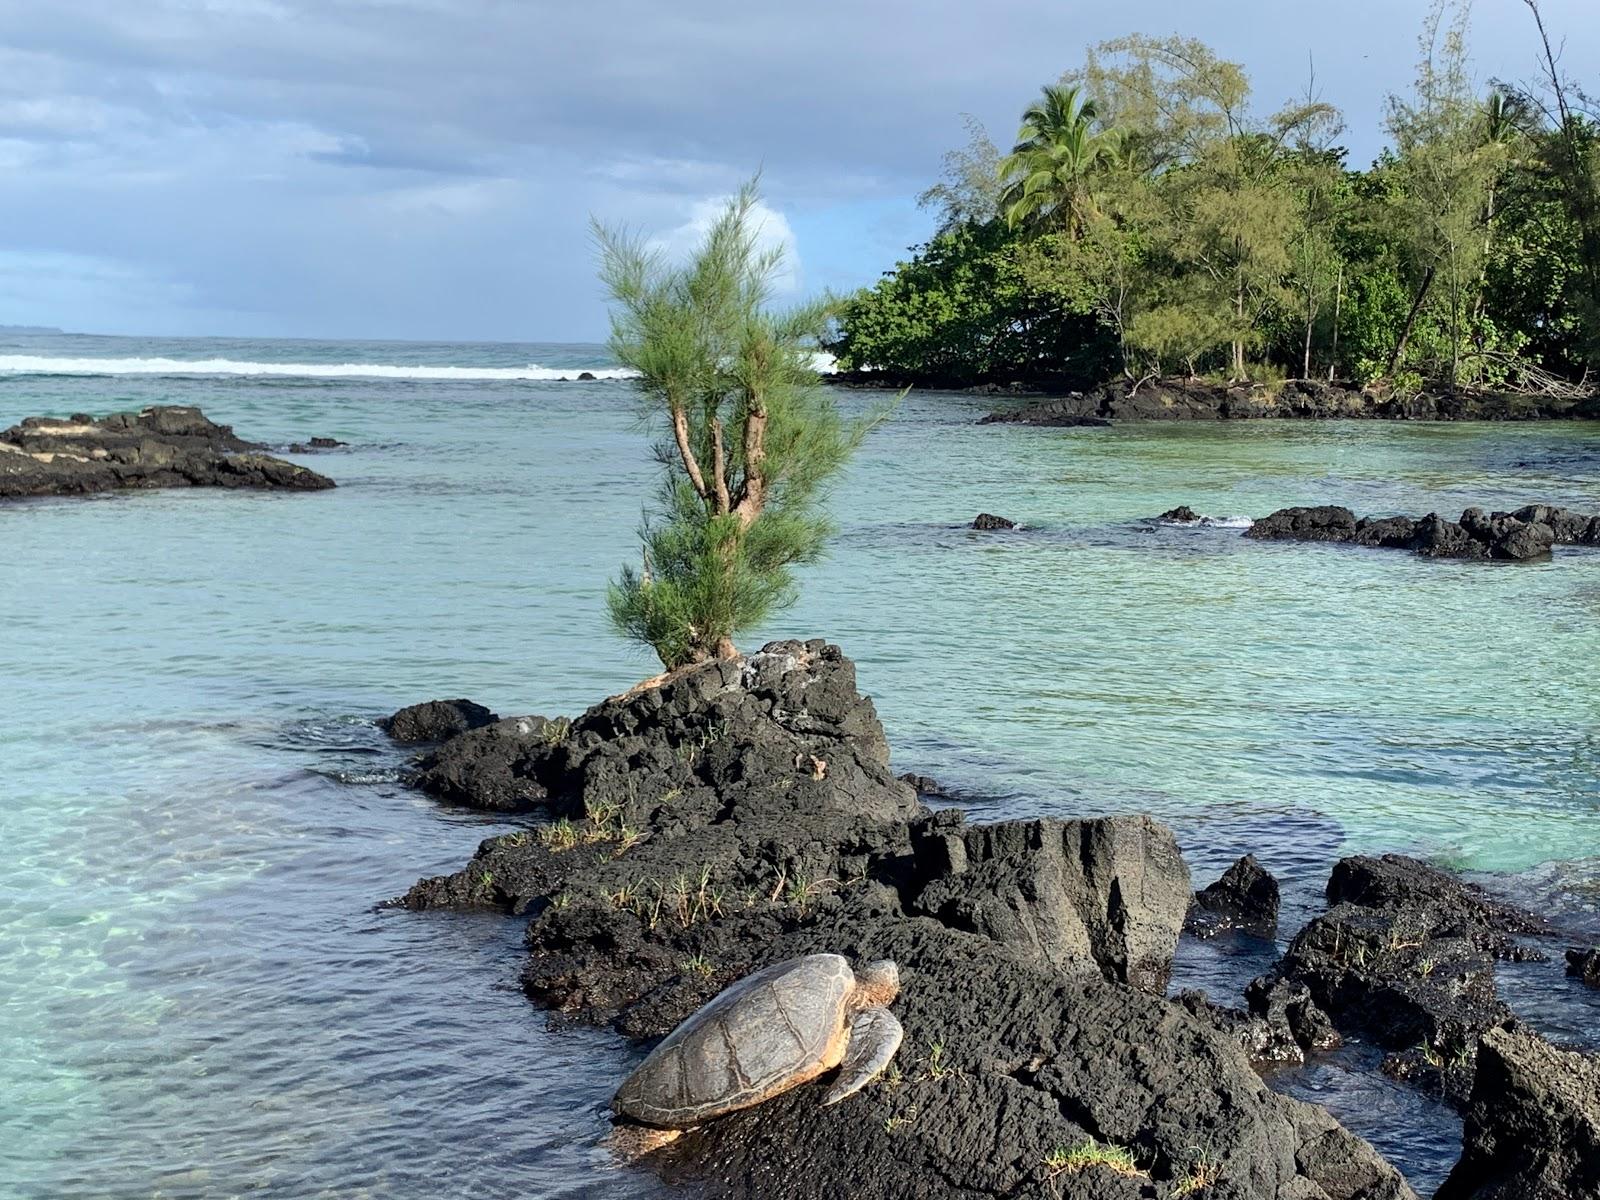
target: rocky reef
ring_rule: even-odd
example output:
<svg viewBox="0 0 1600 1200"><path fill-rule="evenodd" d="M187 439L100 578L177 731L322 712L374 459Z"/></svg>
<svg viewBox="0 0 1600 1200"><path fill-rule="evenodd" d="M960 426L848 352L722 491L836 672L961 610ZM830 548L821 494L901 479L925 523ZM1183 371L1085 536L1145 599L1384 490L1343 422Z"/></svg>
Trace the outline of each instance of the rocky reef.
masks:
<svg viewBox="0 0 1600 1200"><path fill-rule="evenodd" d="M1376 858L1356 856L1336 863L1326 889L1329 908L1298 933L1273 971L1251 985L1251 993L1268 994L1285 983L1303 989L1343 1034L1361 1036L1390 1051L1383 1069L1460 1104L1471 1091L1480 1038L1513 1019L1511 1010L1497 995L1495 962L1543 957L1541 952L1520 942L1518 936L1543 932L1540 921L1429 865L1397 854Z"/></svg>
<svg viewBox="0 0 1600 1200"><path fill-rule="evenodd" d="M1433 513L1419 519L1404 516L1357 518L1350 509L1338 506L1295 507L1279 510L1256 522L1243 535L1251 539L1338 542L1377 548L1406 549L1424 557L1482 560L1526 561L1547 557L1555 544L1600 546L1600 518L1551 505L1529 505L1511 512L1486 513L1481 507L1468 508L1455 523Z"/></svg>
<svg viewBox="0 0 1600 1200"><path fill-rule="evenodd" d="M208 487L298 490L320 490L335 486L332 480L311 470L262 453L262 446L239 439L230 427L210 422L197 407L155 406L133 413L118 413L99 419L78 413L65 420L33 416L0 433L0 498L79 495L115 490L194 486Z"/></svg>
<svg viewBox="0 0 1600 1200"><path fill-rule="evenodd" d="M1225 1027L1162 995L1192 889L1172 832L1145 816L969 823L957 809L930 811L889 768L888 742L847 658L824 642L781 642L740 660L702 664L608 700L570 721L520 716L457 733L418 760L416 783L450 803L540 815L542 823L485 841L463 871L421 881L399 902L415 908L493 908L529 917L523 987L539 1003L640 1039L660 1037L731 981L769 963L820 950L898 961L904 993L895 1008L908 1034L893 1071L850 1102L825 1110L808 1087L692 1131L648 1161L665 1176L717 1197L1134 1197L1194 1195L1269 1200L1383 1200L1414 1195L1395 1170L1321 1109L1269 1090Z"/></svg>
<svg viewBox="0 0 1600 1200"><path fill-rule="evenodd" d="M1508 395L1471 393L1386 396L1343 385L1312 381L1292 381L1276 386L1249 385L1225 386L1198 380L1178 380L1132 383L1119 379L1092 391L1043 398L1016 409L989 414L981 423L1004 423L1051 427L1102 425L1118 420L1359 419L1447 421L1495 421L1600 418L1600 395L1579 401Z"/></svg>

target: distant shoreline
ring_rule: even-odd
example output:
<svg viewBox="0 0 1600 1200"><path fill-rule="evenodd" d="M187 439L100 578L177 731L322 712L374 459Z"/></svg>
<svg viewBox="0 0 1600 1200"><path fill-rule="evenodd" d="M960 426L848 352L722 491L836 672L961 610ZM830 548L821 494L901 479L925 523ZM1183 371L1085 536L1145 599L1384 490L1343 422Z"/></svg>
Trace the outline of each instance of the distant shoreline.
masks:
<svg viewBox="0 0 1600 1200"><path fill-rule="evenodd" d="M991 413L981 422L1049 427L1091 426L1126 421L1302 419L1349 419L1411 421L1461 421L1600 420L1600 392L1578 399L1486 392L1424 392L1410 396L1385 395L1346 384L1294 380L1273 384L1222 385L1202 380L1168 379L1132 383L1121 379L1084 391L1046 382L964 385L915 382L917 389L959 392L970 395L1018 398L1025 404ZM881 389L904 387L908 381L874 373L852 372L830 377L829 382L846 388Z"/></svg>

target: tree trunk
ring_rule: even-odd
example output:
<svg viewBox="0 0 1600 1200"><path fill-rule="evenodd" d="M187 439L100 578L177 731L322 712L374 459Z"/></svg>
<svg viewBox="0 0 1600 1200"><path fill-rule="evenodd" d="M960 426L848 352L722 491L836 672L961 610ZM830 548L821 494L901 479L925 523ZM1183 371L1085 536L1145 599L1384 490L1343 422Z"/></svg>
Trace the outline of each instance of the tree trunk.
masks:
<svg viewBox="0 0 1600 1200"><path fill-rule="evenodd" d="M1344 265L1341 260L1336 287L1336 303L1332 333L1331 358L1329 369L1329 383L1333 382L1334 376L1337 369L1339 332L1342 313L1342 296L1344 273Z"/></svg>
<svg viewBox="0 0 1600 1200"><path fill-rule="evenodd" d="M1303 368L1302 378L1308 381L1311 377L1312 360L1311 362L1313 332L1315 316L1315 303L1312 290L1308 287L1308 295L1307 318L1305 329Z"/></svg>
<svg viewBox="0 0 1600 1200"><path fill-rule="evenodd" d="M1244 340L1242 332L1245 313L1245 290L1242 277L1239 282L1236 298L1236 313L1239 323L1238 328L1239 332L1233 342L1233 374L1235 382L1244 382L1247 377L1245 358Z"/></svg>
<svg viewBox="0 0 1600 1200"><path fill-rule="evenodd" d="M709 494L701 468L690 444L690 440L687 410L681 403L673 403L671 409L671 418L675 442L686 472L697 493L703 498L708 498Z"/></svg>
<svg viewBox="0 0 1600 1200"><path fill-rule="evenodd" d="M740 498L733 511L739 517L742 527L747 529L760 514L764 506L767 483L764 471L765 458L764 439L768 416L764 403L759 397L752 397L746 416L744 434L744 480L740 490Z"/></svg>
<svg viewBox="0 0 1600 1200"><path fill-rule="evenodd" d="M1496 185L1491 183L1488 190L1483 251L1483 261L1481 266L1477 292L1473 307L1474 321L1481 315L1487 287L1487 278L1493 241L1493 224L1496 214Z"/></svg>
<svg viewBox="0 0 1600 1200"><path fill-rule="evenodd" d="M1385 374L1392 379L1396 371L1406 349L1418 316L1436 275L1436 266L1430 265L1424 276L1401 332L1400 337L1389 361Z"/></svg>

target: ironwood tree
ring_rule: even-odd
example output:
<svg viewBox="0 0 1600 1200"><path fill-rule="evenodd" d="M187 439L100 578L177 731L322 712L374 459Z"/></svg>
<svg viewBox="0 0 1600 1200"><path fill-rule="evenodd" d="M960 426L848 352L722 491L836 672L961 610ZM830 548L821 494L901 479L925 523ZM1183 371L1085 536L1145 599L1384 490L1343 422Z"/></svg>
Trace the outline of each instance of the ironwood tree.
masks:
<svg viewBox="0 0 1600 1200"><path fill-rule="evenodd" d="M639 373L635 383L647 422L665 433L655 450L663 469L656 504L646 512L641 530L642 564L625 567L607 591L610 616L619 632L654 649L666 669L738 654L734 638L795 601L794 568L819 557L832 528L819 506L822 489L850 457L870 423L844 419L817 374L814 356L832 310L827 300L780 311L771 304L775 281L783 271L782 249L762 249L759 196L753 183L731 200L686 262L679 265L639 238L597 225L602 277L613 302L611 348L619 362Z"/></svg>

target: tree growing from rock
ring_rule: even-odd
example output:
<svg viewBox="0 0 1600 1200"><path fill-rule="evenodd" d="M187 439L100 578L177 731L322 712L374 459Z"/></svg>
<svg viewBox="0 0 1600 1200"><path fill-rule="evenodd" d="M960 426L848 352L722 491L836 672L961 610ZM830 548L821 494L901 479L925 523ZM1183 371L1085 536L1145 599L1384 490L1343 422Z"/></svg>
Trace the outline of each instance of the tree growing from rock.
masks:
<svg viewBox="0 0 1600 1200"><path fill-rule="evenodd" d="M647 420L666 432L655 452L664 470L657 499L641 525L642 565L625 567L608 589L609 616L620 633L653 649L668 670L705 660L737 656L734 638L795 601L794 568L819 557L832 527L817 506L823 485L845 464L868 425L844 420L818 379L813 356L831 313L826 301L778 312L771 303L774 282L783 269L783 251L761 249L757 191L752 183L731 200L685 264L677 266L643 240L597 226L604 282L613 301L611 349L621 363L639 372L636 384Z"/></svg>

